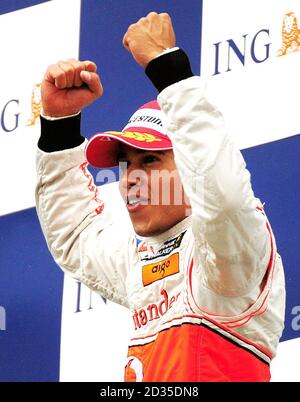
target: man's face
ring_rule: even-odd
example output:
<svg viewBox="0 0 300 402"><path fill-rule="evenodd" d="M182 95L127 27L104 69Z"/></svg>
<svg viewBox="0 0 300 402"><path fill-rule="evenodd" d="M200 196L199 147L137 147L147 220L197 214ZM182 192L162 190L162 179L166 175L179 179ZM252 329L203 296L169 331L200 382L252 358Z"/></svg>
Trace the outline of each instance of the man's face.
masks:
<svg viewBox="0 0 300 402"><path fill-rule="evenodd" d="M120 143L119 150L119 161L124 169L123 173L120 179L120 191L128 211L136 233L141 236L150 236L157 235L167 230L182 220L191 213L189 203L185 195L175 164L172 150L162 151L149 151L139 150Z"/></svg>

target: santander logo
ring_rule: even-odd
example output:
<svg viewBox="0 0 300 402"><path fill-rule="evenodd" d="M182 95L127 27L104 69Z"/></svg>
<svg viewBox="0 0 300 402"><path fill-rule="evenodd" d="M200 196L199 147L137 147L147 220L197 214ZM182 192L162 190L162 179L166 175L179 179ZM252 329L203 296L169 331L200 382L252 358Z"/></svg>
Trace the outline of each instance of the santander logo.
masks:
<svg viewBox="0 0 300 402"><path fill-rule="evenodd" d="M132 318L133 318L135 329L136 330L146 325L151 321L158 319L165 315L172 307L177 300L180 294L180 292L177 294L170 297L165 289L160 292L163 297L161 301L157 303L153 303L137 311L135 311Z"/></svg>

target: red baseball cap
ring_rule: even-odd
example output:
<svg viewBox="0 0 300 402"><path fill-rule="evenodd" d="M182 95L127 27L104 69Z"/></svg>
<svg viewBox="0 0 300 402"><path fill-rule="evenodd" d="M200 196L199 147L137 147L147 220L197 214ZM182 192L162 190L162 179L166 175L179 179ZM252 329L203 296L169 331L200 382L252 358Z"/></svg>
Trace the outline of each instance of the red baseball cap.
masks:
<svg viewBox="0 0 300 402"><path fill-rule="evenodd" d="M173 148L171 141L165 131L163 121L163 114L156 100L147 103L142 106L132 115L127 124L121 132L111 131L95 134L88 142L85 150L86 158L89 164L97 168L106 168L118 165L117 155L118 151L118 144L121 142L138 149L155 151L164 150L169 150Z"/></svg>

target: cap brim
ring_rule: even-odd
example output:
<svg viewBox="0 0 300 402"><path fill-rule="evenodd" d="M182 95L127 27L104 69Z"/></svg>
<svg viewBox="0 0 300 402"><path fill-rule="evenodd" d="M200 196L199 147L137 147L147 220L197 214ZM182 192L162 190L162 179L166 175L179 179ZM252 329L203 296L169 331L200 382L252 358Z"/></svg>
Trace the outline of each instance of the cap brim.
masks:
<svg viewBox="0 0 300 402"><path fill-rule="evenodd" d="M97 133L88 141L85 151L86 158L89 164L97 168L107 168L119 165L117 156L118 152L118 144L121 142L138 149L155 151L172 149L172 144L169 137L156 134L145 133L136 131L133 132L129 131L121 132L109 131L111 132Z"/></svg>

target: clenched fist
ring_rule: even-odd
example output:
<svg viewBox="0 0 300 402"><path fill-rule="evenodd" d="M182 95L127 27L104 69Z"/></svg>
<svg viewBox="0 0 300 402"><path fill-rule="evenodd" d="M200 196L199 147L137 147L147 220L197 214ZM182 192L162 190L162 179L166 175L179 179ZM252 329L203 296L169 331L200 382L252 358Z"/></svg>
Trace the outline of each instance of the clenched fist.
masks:
<svg viewBox="0 0 300 402"><path fill-rule="evenodd" d="M102 85L98 73L96 64L90 61L78 61L74 59L68 59L49 66L46 72L42 83L41 92L43 113L48 116L55 117L60 117L75 114L102 95L103 91Z"/></svg>
<svg viewBox="0 0 300 402"><path fill-rule="evenodd" d="M123 39L123 43L126 49L131 52L132 56L142 67L146 68L149 62L168 48L174 47L176 42L175 35L170 16L165 13L158 14L154 12L150 12L146 17L140 19L137 23L130 25Z"/></svg>

